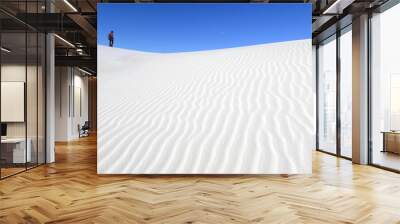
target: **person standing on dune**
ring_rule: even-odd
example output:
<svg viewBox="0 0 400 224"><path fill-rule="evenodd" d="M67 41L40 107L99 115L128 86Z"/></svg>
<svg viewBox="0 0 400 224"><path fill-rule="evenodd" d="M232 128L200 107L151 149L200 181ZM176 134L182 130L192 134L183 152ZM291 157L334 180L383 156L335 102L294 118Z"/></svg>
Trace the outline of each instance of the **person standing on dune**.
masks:
<svg viewBox="0 0 400 224"><path fill-rule="evenodd" d="M114 41L114 33L112 30L108 35L109 42L109 46L112 47L113 47Z"/></svg>

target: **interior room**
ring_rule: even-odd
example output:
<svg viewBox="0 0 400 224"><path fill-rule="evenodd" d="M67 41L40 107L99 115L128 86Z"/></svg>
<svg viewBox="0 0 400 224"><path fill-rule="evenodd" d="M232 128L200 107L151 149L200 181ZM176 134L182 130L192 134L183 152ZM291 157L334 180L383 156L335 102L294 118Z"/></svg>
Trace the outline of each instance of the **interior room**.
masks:
<svg viewBox="0 0 400 224"><path fill-rule="evenodd" d="M35 167L45 162L45 102L45 76L43 67L45 63L44 50L44 35L33 30L24 30L27 32L9 32L1 34L1 43L3 47L1 54L1 134L1 178L6 177Z"/></svg>
<svg viewBox="0 0 400 224"><path fill-rule="evenodd" d="M398 0L253 0L217 1L123 0L1 0L0 5L0 223L355 223L400 223L400 56L400 4ZM287 48L273 48L263 39L260 43L198 50L151 52L157 46L167 49L193 40L201 47L211 35L206 44L231 43L234 38L260 37L273 26L279 27L274 32L292 32L307 27L308 38L298 38ZM262 13L252 22L243 27L244 16L235 21L227 19L234 11L219 9L215 4L250 5L261 12L264 5L286 6L287 10L274 10L277 17L291 18L288 8L300 5L309 7L309 22L304 27L284 26L283 20L265 21ZM189 20L192 11L201 12L198 2L211 6L218 18ZM129 15L116 12L110 17L102 17L104 6L111 3L123 9L138 7L136 12ZM189 30L205 23L214 32L190 34ZM124 38L122 29L110 22L119 20L132 35ZM141 42L147 49L123 47L123 40L132 45ZM191 10L173 10L173 5L184 3ZM179 26L173 27L158 22L173 19ZM162 34L160 39L149 34L144 39L139 30L153 34ZM160 13L145 17L144 8ZM238 34L229 36L224 29L228 26ZM173 32L189 32L170 39ZM167 19L162 12L172 13ZM214 28L221 22L228 25ZM246 32L237 32L240 26ZM303 169L286 169L299 166ZM311 100L302 99L311 95Z"/></svg>
<svg viewBox="0 0 400 224"><path fill-rule="evenodd" d="M400 119L399 115L400 109L399 99L400 95L400 67L395 58L400 49L397 43L398 38L400 38L400 33L393 30L392 28L400 18L400 6L398 5L382 13L372 15L371 22L372 46L371 52L373 50L372 61L372 71L371 76L372 80L371 95L372 147L372 163L381 166L397 170L400 169L400 144L399 139Z"/></svg>

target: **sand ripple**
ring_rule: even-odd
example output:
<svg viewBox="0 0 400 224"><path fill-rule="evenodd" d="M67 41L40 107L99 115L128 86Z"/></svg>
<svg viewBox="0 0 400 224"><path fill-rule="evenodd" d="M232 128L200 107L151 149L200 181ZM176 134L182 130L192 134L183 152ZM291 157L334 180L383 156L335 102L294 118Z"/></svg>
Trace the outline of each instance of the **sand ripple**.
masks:
<svg viewBox="0 0 400 224"><path fill-rule="evenodd" d="M163 54L141 52L98 46L98 172L102 174L269 174L286 173L290 174L311 172L311 151L315 146L315 96L311 66L311 40L294 41L209 51Z"/></svg>

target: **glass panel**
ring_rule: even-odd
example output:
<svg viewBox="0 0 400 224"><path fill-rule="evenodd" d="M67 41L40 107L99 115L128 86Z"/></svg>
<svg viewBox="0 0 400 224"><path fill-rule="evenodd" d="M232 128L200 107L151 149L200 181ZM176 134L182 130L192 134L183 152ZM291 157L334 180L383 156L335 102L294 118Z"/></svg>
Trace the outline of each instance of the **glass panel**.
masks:
<svg viewBox="0 0 400 224"><path fill-rule="evenodd" d="M34 30L28 27L23 23L10 17L0 11L0 34L1 56L0 60L1 70L1 104L2 140L0 146L0 177L2 178L16 173L45 162L45 68L45 35ZM37 1L0 1L0 6L10 12L15 14L28 12L29 13L45 13L45 0ZM29 19L34 23L33 19Z"/></svg>
<svg viewBox="0 0 400 224"><path fill-rule="evenodd" d="M37 166L38 160L38 145L37 141L38 123L37 125L38 119L38 106L38 90L37 86L38 74L38 35L36 31L28 29L27 32L27 96L26 102L27 106L27 150L31 151L30 155L31 157L30 161L27 163L27 167L29 168ZM39 10L39 6L37 1L27 2L26 13L37 13ZM32 17L30 19L32 23L36 23Z"/></svg>
<svg viewBox="0 0 400 224"><path fill-rule="evenodd" d="M400 5L397 5L392 8L380 14L373 15L372 21L372 55L371 94L372 98L371 102L372 138L372 163L393 169L400 170L400 90L400 65L398 55L400 51L400 43L399 45L400 34L398 31L398 21L400 21Z"/></svg>
<svg viewBox="0 0 400 224"><path fill-rule="evenodd" d="M27 149L31 151L30 156L31 157L29 163L27 164L28 168L33 167L37 165L38 156L37 149L38 151L37 137L38 127L37 122L38 110L37 106L38 90L37 86L38 72L38 66L37 68L38 60L37 54L38 52L37 46L38 38L36 32L27 33L28 42L27 51L28 55L27 56L27 97L26 101L27 105Z"/></svg>
<svg viewBox="0 0 400 224"><path fill-rule="evenodd" d="M336 153L336 40L334 36L331 39L324 43L319 46L318 51L318 110L319 117L318 130L318 135L319 149L325 151L332 153Z"/></svg>
<svg viewBox="0 0 400 224"><path fill-rule="evenodd" d="M347 157L352 158L352 34L351 29L341 35L340 40L340 70L341 68L340 76L340 105L341 135L341 155Z"/></svg>
<svg viewBox="0 0 400 224"><path fill-rule="evenodd" d="M45 163L45 68L45 61L46 57L45 50L45 35L40 33L38 36L39 39L38 44L38 57L39 61L38 66L38 118L38 163L41 164Z"/></svg>
<svg viewBox="0 0 400 224"><path fill-rule="evenodd" d="M1 43L3 48L8 50L1 50L1 114L2 134L1 145L2 177L8 176L26 170L26 161L30 162L30 150L26 150L26 129L25 108L26 78L27 71L26 62L26 34L21 32L22 33L1 33Z"/></svg>

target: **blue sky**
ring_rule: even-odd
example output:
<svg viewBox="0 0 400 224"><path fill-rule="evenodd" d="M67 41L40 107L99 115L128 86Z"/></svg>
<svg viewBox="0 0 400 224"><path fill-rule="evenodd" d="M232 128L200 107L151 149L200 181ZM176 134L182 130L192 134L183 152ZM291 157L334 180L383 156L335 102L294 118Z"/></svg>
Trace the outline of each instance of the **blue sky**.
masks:
<svg viewBox="0 0 400 224"><path fill-rule="evenodd" d="M180 52L206 50L245 46L259 44L311 38L311 4L245 4L189 4L123 4L103 3L98 5L98 45L108 45L107 37L110 30L114 31L115 40L114 47L131 49L152 52Z"/></svg>

